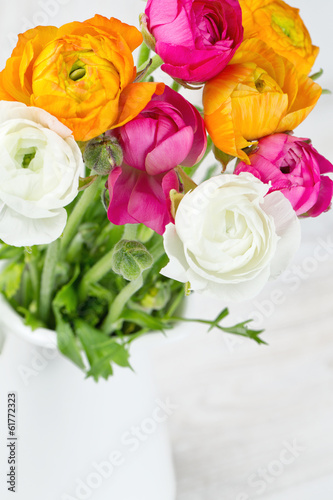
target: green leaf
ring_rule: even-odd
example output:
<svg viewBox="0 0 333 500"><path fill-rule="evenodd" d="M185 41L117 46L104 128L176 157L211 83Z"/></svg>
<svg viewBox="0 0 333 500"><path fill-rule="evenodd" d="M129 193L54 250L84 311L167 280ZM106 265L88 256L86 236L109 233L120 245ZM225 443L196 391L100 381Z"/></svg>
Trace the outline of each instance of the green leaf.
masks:
<svg viewBox="0 0 333 500"><path fill-rule="evenodd" d="M113 362L119 366L132 368L129 362L129 358L130 356L129 352L126 347L126 346L115 342L114 341L112 346L110 342L109 348L105 349L106 356L109 356L112 362Z"/></svg>
<svg viewBox="0 0 333 500"><path fill-rule="evenodd" d="M218 315L215 320L211 322L211 326L208 331L210 331L215 327L219 325L220 321L226 317L227 315L228 317L229 312L228 308L224 308Z"/></svg>
<svg viewBox="0 0 333 500"><path fill-rule="evenodd" d="M107 351L106 350L107 354L94 364L87 373L87 376L92 376L96 381L101 375L105 378L108 378L103 375L103 371L106 363L110 366L111 374L112 376L113 372L110 362L111 361L122 367L127 367L132 368L129 362L129 353L124 346L114 342L113 345L110 345Z"/></svg>
<svg viewBox="0 0 333 500"><path fill-rule="evenodd" d="M0 289L8 299L11 299L18 291L20 287L21 279L25 264L24 262L16 262L14 261L9 264L1 271L0 276Z"/></svg>
<svg viewBox="0 0 333 500"><path fill-rule="evenodd" d="M74 313L77 309L78 303L78 299L77 294L75 289L72 285L80 274L80 268L78 264L75 267L73 275L70 281L63 286L58 292L53 300L53 307L56 307L59 311L62 310L69 314Z"/></svg>
<svg viewBox="0 0 333 500"><path fill-rule="evenodd" d="M214 175L215 175L216 171L218 167L218 164L214 164L208 168L206 172L202 181L203 182L209 179Z"/></svg>
<svg viewBox="0 0 333 500"><path fill-rule="evenodd" d="M314 81L318 79L323 75L324 71L321 67L321 69L319 71L309 76L309 78L310 78Z"/></svg>
<svg viewBox="0 0 333 500"><path fill-rule="evenodd" d="M79 180L79 186L78 190L81 191L87 188L88 187L97 179L98 175L93 175L83 178L80 177Z"/></svg>
<svg viewBox="0 0 333 500"><path fill-rule="evenodd" d="M135 83L140 82L144 80L147 74L152 63L152 59L148 59L150 60L146 60L142 66L140 67L139 68L134 81Z"/></svg>
<svg viewBox="0 0 333 500"><path fill-rule="evenodd" d="M130 367L129 360L129 352L125 346L117 342L115 338L111 338L107 336L99 330L92 327L87 323L81 320L77 320L75 323L75 328L78 336L84 348L91 367L88 372L88 376L93 376L96 380L101 376L106 379L113 373L112 367L110 363L115 363L123 367Z"/></svg>
<svg viewBox="0 0 333 500"><path fill-rule="evenodd" d="M95 368L98 363L98 370L95 370L94 377L97 381L99 375L106 379L112 374L112 368L110 364L110 357L106 357L104 344L106 337L104 333L94 328L84 321L82 320L75 320L75 330L86 353L91 368ZM103 363L99 362L103 359Z"/></svg>
<svg viewBox="0 0 333 500"><path fill-rule="evenodd" d="M265 331L263 330L252 330L248 328L247 324L253 320L248 320L241 323L235 325L231 327L220 327L220 329L227 333L229 333L247 337L254 340L259 344L263 344L267 345L267 343L260 338L259 335Z"/></svg>
<svg viewBox="0 0 333 500"><path fill-rule="evenodd" d="M126 321L132 322L143 328L147 328L151 330L155 330L164 331L164 329L172 328L171 323L170 325L164 320L154 316L148 314L142 311L130 310L126 310L122 313L121 318Z"/></svg>
<svg viewBox="0 0 333 500"><path fill-rule="evenodd" d="M225 153L218 148L214 145L213 146L213 152L216 159L221 163L223 171L225 170L230 161L232 161L235 157L226 153Z"/></svg>
<svg viewBox="0 0 333 500"><path fill-rule="evenodd" d="M259 344L267 344L258 336L265 330L252 330L248 328L247 324L252 321L251 319L235 325L231 327L222 327L219 323L223 318L227 316L228 311L226 307L213 321L209 320L190 318L178 317L174 316L169 319L173 321L193 322L210 325L209 332L212 328L216 328L224 332L238 335L250 338L254 340Z"/></svg>
<svg viewBox="0 0 333 500"><path fill-rule="evenodd" d="M56 320L56 328L58 347L61 353L63 354L73 361L76 365L82 369L85 369L85 366L83 362L80 349L73 331L69 323L65 320L63 318L58 308L54 305L54 312Z"/></svg>
<svg viewBox="0 0 333 500"><path fill-rule="evenodd" d="M13 259L18 259L24 256L24 248L20 247L14 247L3 244L0 249L0 260L4 259L8 260Z"/></svg>
<svg viewBox="0 0 333 500"><path fill-rule="evenodd" d="M102 301L107 301L105 302L111 303L114 298L114 294L108 289L103 286L99 283L94 283L90 285L89 294L89 296L94 297Z"/></svg>
<svg viewBox="0 0 333 500"><path fill-rule="evenodd" d="M17 311L24 316L25 320L24 319L24 324L31 327L32 330L36 330L38 328L45 328L46 324L42 321L27 309L23 307L19 307L18 306Z"/></svg>

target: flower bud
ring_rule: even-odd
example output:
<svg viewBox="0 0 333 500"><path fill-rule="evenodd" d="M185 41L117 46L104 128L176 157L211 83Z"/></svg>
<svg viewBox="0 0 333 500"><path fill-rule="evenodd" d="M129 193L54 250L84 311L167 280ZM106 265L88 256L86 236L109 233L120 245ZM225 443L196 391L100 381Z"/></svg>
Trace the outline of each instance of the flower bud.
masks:
<svg viewBox="0 0 333 500"><path fill-rule="evenodd" d="M112 258L112 268L115 273L123 276L127 281L132 281L138 278L144 270L150 267L153 263L153 259L151 255L143 244L137 241L121 240L116 244Z"/></svg>
<svg viewBox="0 0 333 500"><path fill-rule="evenodd" d="M149 31L147 23L147 16L145 13L141 13L139 17L140 24L140 28L143 38L144 41L149 48L153 51L155 51L155 49L156 41L154 37Z"/></svg>
<svg viewBox="0 0 333 500"><path fill-rule="evenodd" d="M100 136L88 142L83 154L85 165L99 175L107 175L117 166L121 166L123 159L123 154L122 149L115 137L110 137Z"/></svg>

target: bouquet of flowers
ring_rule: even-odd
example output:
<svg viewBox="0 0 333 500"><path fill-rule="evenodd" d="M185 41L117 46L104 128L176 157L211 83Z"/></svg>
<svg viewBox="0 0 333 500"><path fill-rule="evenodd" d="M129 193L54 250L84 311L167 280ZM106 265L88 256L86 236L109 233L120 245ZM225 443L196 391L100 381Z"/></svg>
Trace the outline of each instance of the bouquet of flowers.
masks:
<svg viewBox="0 0 333 500"><path fill-rule="evenodd" d="M0 145L1 149L0 222L0 258L4 261L0 277L0 290L6 300L33 330L40 327L56 330L59 350L95 379L112 375L112 365L129 366L129 347L134 340L151 330L164 331L180 320L204 322L213 327L262 342L261 331L250 329L248 320L233 326L220 325L228 313L227 307L212 321L182 317L180 306L185 296L192 292L211 295L221 300L241 302L257 295L269 279L276 277L287 267L300 243L300 217L315 217L328 210L333 196L332 164L316 151L309 139L294 136L292 131L309 115L323 91L315 81L321 72L308 77L318 53L297 11L281 0L149 0L140 19L141 31L119 20L98 15L83 22L73 22L59 27L39 26L19 35L17 44L0 75ZM205 167L201 183L194 182L193 175L212 149L220 167ZM178 92L182 89L202 89L202 107L193 105ZM154 71L159 67L173 79L170 85L154 81ZM141 45L137 69L131 52Z"/></svg>

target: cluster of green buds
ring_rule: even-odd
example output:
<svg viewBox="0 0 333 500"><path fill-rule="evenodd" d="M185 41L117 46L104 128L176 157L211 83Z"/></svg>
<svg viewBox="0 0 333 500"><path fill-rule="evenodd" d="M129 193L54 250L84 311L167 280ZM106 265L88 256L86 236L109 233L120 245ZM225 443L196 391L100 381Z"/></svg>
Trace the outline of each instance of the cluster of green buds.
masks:
<svg viewBox="0 0 333 500"><path fill-rule="evenodd" d="M131 241L123 239L116 244L112 257L112 268L115 273L121 275L128 281L132 281L138 278L144 270L149 268L153 263L153 258L145 246L141 243L137 241Z"/></svg>

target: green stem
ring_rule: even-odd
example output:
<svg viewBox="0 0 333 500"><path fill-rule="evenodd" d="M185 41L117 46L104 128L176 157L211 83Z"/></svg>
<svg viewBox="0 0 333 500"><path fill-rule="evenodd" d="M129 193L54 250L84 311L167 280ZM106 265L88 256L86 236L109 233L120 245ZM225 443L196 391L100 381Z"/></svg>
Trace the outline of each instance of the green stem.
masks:
<svg viewBox="0 0 333 500"><path fill-rule="evenodd" d="M81 282L79 289L79 297L80 301L84 300L87 296L89 292L89 288L91 284L97 282L110 271L112 270L112 260L113 248L107 253L92 267L89 270L84 276Z"/></svg>
<svg viewBox="0 0 333 500"><path fill-rule="evenodd" d="M36 308L38 312L39 310L40 294L40 278L36 261L31 260L28 265L28 268L30 276L32 287L32 293L33 297L36 297Z"/></svg>
<svg viewBox="0 0 333 500"><path fill-rule="evenodd" d="M55 241L48 245L42 272L41 281L40 293L39 314L40 317L46 324L48 319L51 308L52 294L54 287L56 272L56 266L58 258L59 248L59 239L55 240Z"/></svg>
<svg viewBox="0 0 333 500"><path fill-rule="evenodd" d="M138 224L126 224L125 227L123 235L123 239L130 240L136 240L137 236Z"/></svg>
<svg viewBox="0 0 333 500"><path fill-rule="evenodd" d="M140 52L139 53L137 66L139 71L144 68L145 65L149 63L150 48L143 42L140 48Z"/></svg>
<svg viewBox="0 0 333 500"><path fill-rule="evenodd" d="M181 86L178 82L174 80L171 86L172 90L173 90L177 92L178 92L181 87Z"/></svg>
<svg viewBox="0 0 333 500"><path fill-rule="evenodd" d="M182 287L173 297L174 299L169 308L165 316L166 319L169 319L174 313L178 308L182 302L184 300L185 296L184 288Z"/></svg>
<svg viewBox="0 0 333 500"><path fill-rule="evenodd" d="M81 197L75 206L73 210L68 219L65 229L61 238L61 248L60 246L62 252L67 248L76 234L78 226L79 226L87 208L91 205L99 189L100 185L99 178L89 186L89 187L85 189Z"/></svg>
<svg viewBox="0 0 333 500"><path fill-rule="evenodd" d="M128 283L121 291L117 296L113 302L111 306L108 314L102 325L102 331L108 334L111 332L114 324L120 317L122 312L128 301L143 285L143 278L141 274L137 279Z"/></svg>
<svg viewBox="0 0 333 500"><path fill-rule="evenodd" d="M148 249L149 253L152 255L154 262L157 262L165 253L165 251L162 239L158 239L158 241L152 245L152 247ZM150 270L151 269L146 269L148 270L144 271L144 274L149 272Z"/></svg>
<svg viewBox="0 0 333 500"><path fill-rule="evenodd" d="M157 55L156 55L152 58L152 62L145 76L145 80L158 68L163 64L163 60Z"/></svg>

